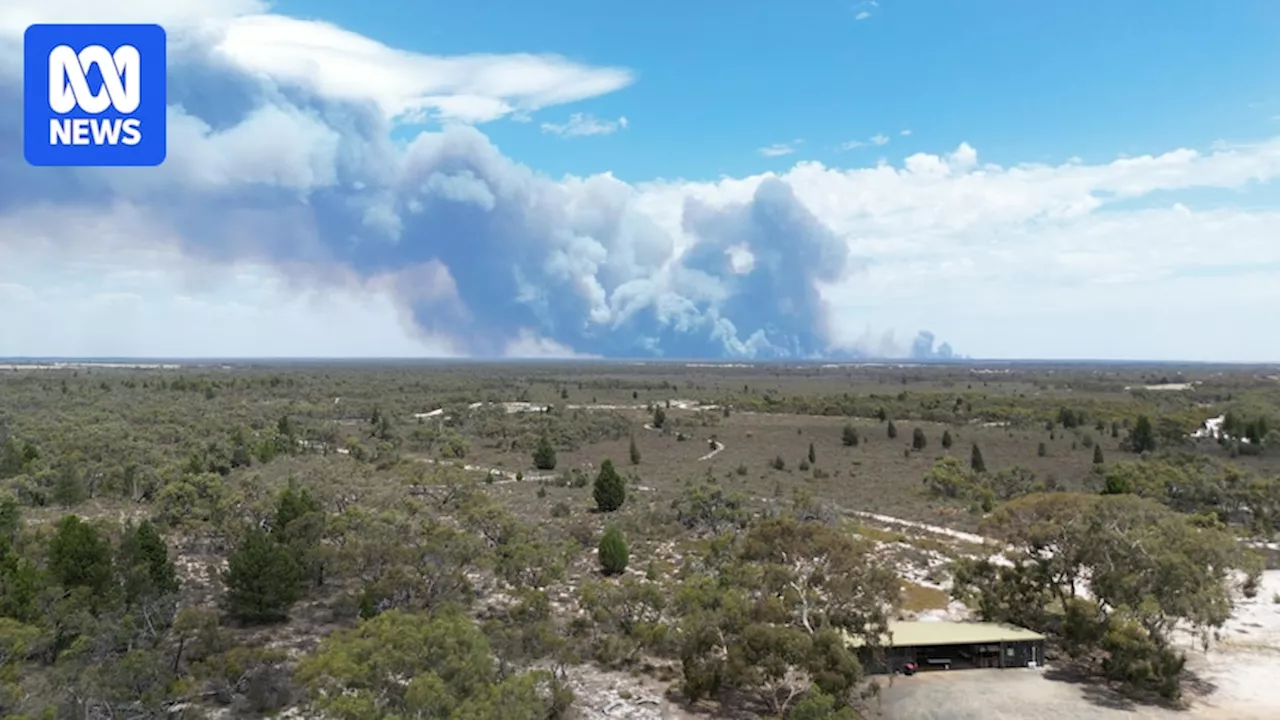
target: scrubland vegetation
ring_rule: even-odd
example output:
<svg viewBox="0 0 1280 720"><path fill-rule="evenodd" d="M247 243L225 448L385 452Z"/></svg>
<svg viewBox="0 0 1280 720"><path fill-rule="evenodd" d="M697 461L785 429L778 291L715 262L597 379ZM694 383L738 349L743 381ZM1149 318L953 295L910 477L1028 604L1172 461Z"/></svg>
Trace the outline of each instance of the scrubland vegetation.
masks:
<svg viewBox="0 0 1280 720"><path fill-rule="evenodd" d="M0 375L0 718L140 718L258 717L294 711L308 717L541 720L574 717L748 717L829 720L875 715L875 690L847 639L857 636L874 645L893 618L931 612L1018 623L1050 635L1054 661L1133 697L1179 701L1190 672L1175 636L1191 631L1209 640L1271 563L1265 543L1280 529L1280 382L1266 370L1205 368L723 367L568 365L332 365L13 370ZM1193 437L1213 417L1220 437Z"/></svg>

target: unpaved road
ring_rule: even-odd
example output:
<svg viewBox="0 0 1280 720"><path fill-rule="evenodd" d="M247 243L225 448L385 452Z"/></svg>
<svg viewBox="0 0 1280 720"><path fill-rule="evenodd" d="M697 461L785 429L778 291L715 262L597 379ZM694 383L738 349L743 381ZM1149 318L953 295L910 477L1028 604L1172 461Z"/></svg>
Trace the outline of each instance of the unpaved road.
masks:
<svg viewBox="0 0 1280 720"><path fill-rule="evenodd" d="M1096 686L1049 679L1043 670L1031 669L983 670L931 671L907 678L899 677L882 691L880 717L890 720L1274 720L1280 716L1276 707L1197 704L1185 711L1132 704Z"/></svg>

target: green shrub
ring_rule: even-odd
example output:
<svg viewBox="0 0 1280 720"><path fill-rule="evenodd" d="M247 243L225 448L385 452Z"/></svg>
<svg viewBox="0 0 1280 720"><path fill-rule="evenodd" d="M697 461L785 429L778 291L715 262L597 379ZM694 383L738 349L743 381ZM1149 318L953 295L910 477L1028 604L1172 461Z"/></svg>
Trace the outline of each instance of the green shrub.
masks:
<svg viewBox="0 0 1280 720"><path fill-rule="evenodd" d="M606 575L617 575L624 572L629 562L629 549L626 541L621 531L615 526L610 526L603 534L598 549L598 558L602 569Z"/></svg>
<svg viewBox="0 0 1280 720"><path fill-rule="evenodd" d="M594 484L593 495L599 510L607 513L616 511L621 508L625 501L626 495L625 483L614 467L611 460L606 459L603 463Z"/></svg>

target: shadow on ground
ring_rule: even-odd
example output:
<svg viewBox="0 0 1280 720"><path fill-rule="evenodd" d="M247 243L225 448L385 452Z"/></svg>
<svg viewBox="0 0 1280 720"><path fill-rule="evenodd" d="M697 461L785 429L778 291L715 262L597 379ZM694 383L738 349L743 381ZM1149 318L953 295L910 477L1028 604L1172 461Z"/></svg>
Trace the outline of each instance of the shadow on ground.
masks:
<svg viewBox="0 0 1280 720"><path fill-rule="evenodd" d="M1183 693L1181 700L1170 700L1152 692L1146 692L1112 684L1087 669L1074 664L1063 664L1044 668L1043 677L1047 680L1070 684L1078 687L1083 698L1098 707L1125 712L1131 712L1140 707L1157 708L1170 711L1182 711L1188 708L1191 701L1210 695L1217 689L1217 685L1193 672L1185 672L1182 685Z"/></svg>

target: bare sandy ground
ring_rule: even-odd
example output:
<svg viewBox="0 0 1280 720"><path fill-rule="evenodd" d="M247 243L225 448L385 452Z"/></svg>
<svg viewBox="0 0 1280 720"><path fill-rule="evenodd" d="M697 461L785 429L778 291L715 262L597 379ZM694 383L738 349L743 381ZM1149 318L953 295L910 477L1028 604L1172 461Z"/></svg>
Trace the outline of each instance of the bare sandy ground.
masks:
<svg viewBox="0 0 1280 720"><path fill-rule="evenodd" d="M1280 569L1264 572L1260 591L1255 598L1240 600L1235 612L1206 653L1200 648L1189 651L1189 669L1216 688L1198 703L1204 718L1280 718L1280 601ZM1185 638L1188 644L1194 643L1194 638Z"/></svg>
<svg viewBox="0 0 1280 720"><path fill-rule="evenodd" d="M1262 588L1257 597L1241 601L1235 613L1206 653L1191 636L1181 638L1189 654L1188 667L1203 684L1204 694L1195 695L1187 711L1133 704L1097 686L1056 679L1053 670L961 670L926 673L907 678L899 677L884 686L880 710L882 717L897 720L1117 720L1121 718L1159 720L1280 720L1280 604L1274 601L1280 590L1280 571L1269 571L1263 575Z"/></svg>

